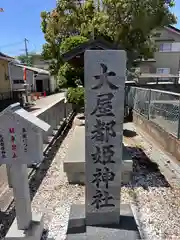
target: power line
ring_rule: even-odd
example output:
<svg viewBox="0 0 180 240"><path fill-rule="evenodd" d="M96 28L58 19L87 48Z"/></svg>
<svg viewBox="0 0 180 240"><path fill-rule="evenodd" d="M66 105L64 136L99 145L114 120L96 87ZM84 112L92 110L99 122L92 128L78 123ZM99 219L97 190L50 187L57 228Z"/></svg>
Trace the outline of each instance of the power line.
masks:
<svg viewBox="0 0 180 240"><path fill-rule="evenodd" d="M30 54L34 52L37 52L37 49L35 45L26 38L23 38L25 39L20 42L11 43L6 45L0 46L0 51L3 51L4 53L8 54L17 55L15 56L21 55L25 55L27 58L28 60L29 54ZM23 45L21 46L15 47L19 44ZM2 47L2 50L1 49Z"/></svg>
<svg viewBox="0 0 180 240"><path fill-rule="evenodd" d="M0 48L4 48L12 46L18 45L23 43L23 41L19 42L18 42L5 45L0 46Z"/></svg>

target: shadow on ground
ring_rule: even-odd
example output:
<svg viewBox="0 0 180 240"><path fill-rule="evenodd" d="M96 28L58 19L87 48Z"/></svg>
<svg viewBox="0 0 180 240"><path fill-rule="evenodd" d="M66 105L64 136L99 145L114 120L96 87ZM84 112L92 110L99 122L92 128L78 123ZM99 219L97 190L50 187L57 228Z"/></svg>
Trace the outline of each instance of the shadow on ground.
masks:
<svg viewBox="0 0 180 240"><path fill-rule="evenodd" d="M40 166L34 173L31 177L30 182L29 181L31 199L33 199L47 172L58 150L72 125L73 118L69 123L68 125L61 133L57 138L55 142L52 146L44 160L41 164ZM1 212L0 210L0 239L4 239L4 238L7 233L7 232L15 218L15 212L14 201L5 212ZM55 240L52 238L45 237L47 238L42 237L42 240ZM48 230L45 230L43 236L46 234L47 235Z"/></svg>
<svg viewBox="0 0 180 240"><path fill-rule="evenodd" d="M131 147L127 146L126 148L132 157L133 161L133 173L132 180L129 184L129 186L136 187L142 187L146 190L148 190L150 186L151 187L170 187L169 183L168 182L164 176L160 171L159 166L149 158L141 148L137 147Z"/></svg>
<svg viewBox="0 0 180 240"><path fill-rule="evenodd" d="M129 138L131 138L137 136L137 133L134 131L126 129L124 129L123 132L123 136Z"/></svg>
<svg viewBox="0 0 180 240"><path fill-rule="evenodd" d="M28 112L32 112L36 110L39 110L41 108L37 107L33 107L26 109Z"/></svg>
<svg viewBox="0 0 180 240"><path fill-rule="evenodd" d="M54 238L48 237L49 233L50 232L46 229L44 229L41 239L42 240L56 240Z"/></svg>
<svg viewBox="0 0 180 240"><path fill-rule="evenodd" d="M0 113L2 111L10 105L16 102L16 101L9 99L3 99L5 100L0 100Z"/></svg>

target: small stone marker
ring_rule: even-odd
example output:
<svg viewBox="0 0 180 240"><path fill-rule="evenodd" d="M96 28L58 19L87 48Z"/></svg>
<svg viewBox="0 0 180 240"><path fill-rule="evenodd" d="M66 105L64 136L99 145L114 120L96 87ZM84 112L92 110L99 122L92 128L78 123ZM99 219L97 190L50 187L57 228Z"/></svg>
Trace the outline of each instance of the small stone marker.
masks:
<svg viewBox="0 0 180 240"><path fill-rule="evenodd" d="M126 52L122 50L87 50L85 53L84 65L85 77L85 158L86 182L85 209L80 205L72 205L69 220L67 235L67 240L75 239L80 240L100 239L107 240L113 239L122 240L136 240L140 238L133 216L131 209L128 205L120 205L121 178L122 150L123 127L124 115L124 100L126 69ZM120 216L120 209L121 211L121 219Z"/></svg>
<svg viewBox="0 0 180 240"><path fill-rule="evenodd" d="M27 164L38 163L42 161L43 157L43 146L42 131L48 132L49 125L25 110L20 108L19 104L13 104L0 113L0 142L1 146L0 151L0 164L9 164L16 163Z"/></svg>
<svg viewBox="0 0 180 240"><path fill-rule="evenodd" d="M43 157L43 148L42 131L49 131L50 126L36 117L32 115L20 107L20 104L13 104L0 113L0 164L6 164L8 165L10 177L13 189L15 204L16 214L16 218L9 231L5 238L6 240L15 239L20 239L29 240L31 235L33 240L40 240L43 228L43 223L41 217L37 220L32 213L31 208L31 201L30 197L29 188L27 168L27 164L38 163L42 161ZM35 222L36 220L36 224L32 224Z"/></svg>
<svg viewBox="0 0 180 240"><path fill-rule="evenodd" d="M85 56L85 87L86 109L85 114L86 120L86 133L85 137L86 147L86 153L85 157L86 161L86 219L87 225L108 224L119 224L120 208L121 169L122 155L123 118L124 120L124 93L126 69L126 55L125 51L120 51L108 50L103 52L99 50L100 51L86 51Z"/></svg>

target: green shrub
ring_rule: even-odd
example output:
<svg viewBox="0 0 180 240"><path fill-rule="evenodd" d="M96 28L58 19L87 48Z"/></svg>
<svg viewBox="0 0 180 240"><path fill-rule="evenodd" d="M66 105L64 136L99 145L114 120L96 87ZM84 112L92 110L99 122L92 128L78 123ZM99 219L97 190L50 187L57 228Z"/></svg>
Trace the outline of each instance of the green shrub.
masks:
<svg viewBox="0 0 180 240"><path fill-rule="evenodd" d="M56 87L54 92L57 93L59 93L59 89L60 88Z"/></svg>
<svg viewBox="0 0 180 240"><path fill-rule="evenodd" d="M76 68L71 65L67 62L61 66L59 71L58 74L58 84L59 88L60 88L76 87L78 82L80 82L82 86L84 71L83 73L83 68Z"/></svg>
<svg viewBox="0 0 180 240"><path fill-rule="evenodd" d="M68 90L66 94L66 97L68 102L76 105L80 107L83 107L84 105L84 88L82 87L78 87L74 88L68 88Z"/></svg>

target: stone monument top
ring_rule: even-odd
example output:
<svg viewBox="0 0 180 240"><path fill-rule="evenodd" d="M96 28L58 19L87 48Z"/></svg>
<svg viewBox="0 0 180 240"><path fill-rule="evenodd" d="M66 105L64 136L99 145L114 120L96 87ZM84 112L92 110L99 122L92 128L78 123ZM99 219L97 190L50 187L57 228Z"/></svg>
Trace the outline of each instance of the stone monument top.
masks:
<svg viewBox="0 0 180 240"><path fill-rule="evenodd" d="M0 113L0 164L11 164L17 162L23 164L27 164L38 163L42 161L43 157L43 146L42 131L47 132L50 127L48 124L34 116L34 115L21 108L19 103L13 104Z"/></svg>

